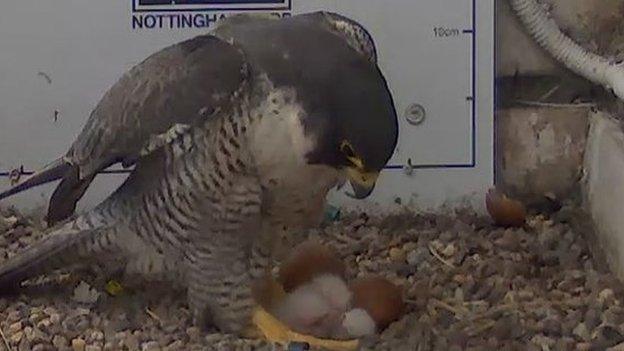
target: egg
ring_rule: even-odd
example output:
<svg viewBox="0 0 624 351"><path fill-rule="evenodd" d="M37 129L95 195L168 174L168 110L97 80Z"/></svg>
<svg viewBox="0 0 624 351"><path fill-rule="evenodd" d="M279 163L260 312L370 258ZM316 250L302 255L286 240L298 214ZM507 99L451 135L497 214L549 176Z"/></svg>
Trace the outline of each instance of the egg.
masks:
<svg viewBox="0 0 624 351"><path fill-rule="evenodd" d="M486 196L486 207L488 212L495 223L500 226L509 227L519 227L524 225L527 215L525 207L521 202L510 198L506 195L495 189L490 189Z"/></svg>
<svg viewBox="0 0 624 351"><path fill-rule="evenodd" d="M350 283L349 287L353 295L351 307L355 309L360 309L366 311L375 323L377 330L382 330L402 316L405 310L405 301L404 303L402 288L394 284L385 278L377 276L368 276L356 279Z"/></svg>

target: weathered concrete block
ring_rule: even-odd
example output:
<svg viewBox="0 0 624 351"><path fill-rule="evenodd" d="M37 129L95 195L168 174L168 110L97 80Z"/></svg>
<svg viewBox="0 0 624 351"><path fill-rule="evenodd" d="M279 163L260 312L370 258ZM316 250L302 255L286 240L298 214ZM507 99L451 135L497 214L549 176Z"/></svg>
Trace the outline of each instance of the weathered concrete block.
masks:
<svg viewBox="0 0 624 351"><path fill-rule="evenodd" d="M525 108L511 108L499 111L496 116L497 186L509 194L531 205L537 205L546 200L546 195L553 195L558 198L565 198L573 191L578 189L588 128L588 108L527 107Z"/></svg>
<svg viewBox="0 0 624 351"><path fill-rule="evenodd" d="M624 134L619 122L612 119L601 113L591 115L590 129L584 163L585 175L582 187L586 206L592 217L596 230L597 240L604 252L611 269L618 275L620 279L624 279L624 217L623 213L624 203Z"/></svg>

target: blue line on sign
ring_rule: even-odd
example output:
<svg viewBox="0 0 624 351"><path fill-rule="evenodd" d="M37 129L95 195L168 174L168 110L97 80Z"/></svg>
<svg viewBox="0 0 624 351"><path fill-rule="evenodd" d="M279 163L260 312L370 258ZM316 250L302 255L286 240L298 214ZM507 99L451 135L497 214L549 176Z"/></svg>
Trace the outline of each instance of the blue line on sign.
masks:
<svg viewBox="0 0 624 351"><path fill-rule="evenodd" d="M131 173L133 169L112 169L110 170L104 170L99 172L99 174L127 174ZM0 177L7 177L11 175L12 171L4 171L0 172ZM19 175L32 175L36 173L33 171L23 171L19 173L21 174Z"/></svg>
<svg viewBox="0 0 624 351"><path fill-rule="evenodd" d="M477 13L476 0L472 0L472 68L472 96L475 97L477 96L477 86L476 84L477 76L476 43L477 39L476 34ZM476 116L476 109L477 101L473 97L472 104L472 161L471 163L472 167L476 166L476 134L477 129Z"/></svg>
<svg viewBox="0 0 624 351"><path fill-rule="evenodd" d="M472 168L471 164L421 164L419 165L413 165L409 167L412 169L443 169ZM390 170L402 170L407 167L403 165L388 165L383 169Z"/></svg>
<svg viewBox="0 0 624 351"><path fill-rule="evenodd" d="M493 142L492 152L493 172L493 182L492 184L496 185L497 173L497 159L498 155L497 146L497 119L495 118L495 114L498 95L497 92L496 79L497 65L496 54L497 50L495 37L496 39L497 22L496 18L498 17L494 16L493 37L493 70L492 75L493 73L493 110L494 108L493 114L494 118L493 119L492 138ZM497 12L497 2L498 1L494 0L493 8L495 15Z"/></svg>
<svg viewBox="0 0 624 351"><path fill-rule="evenodd" d="M10 176L12 172L6 172L2 171L4 172L0 172L0 176L5 177L6 177ZM32 171L24 171L19 173L21 174L19 175L31 175L35 173Z"/></svg>

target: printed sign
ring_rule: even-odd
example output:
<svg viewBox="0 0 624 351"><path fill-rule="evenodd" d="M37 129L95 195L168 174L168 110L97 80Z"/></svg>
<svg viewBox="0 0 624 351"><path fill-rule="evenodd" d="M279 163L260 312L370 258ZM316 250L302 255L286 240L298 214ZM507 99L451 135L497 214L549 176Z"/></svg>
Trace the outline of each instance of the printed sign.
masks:
<svg viewBox="0 0 624 351"><path fill-rule="evenodd" d="M269 12L276 16L280 17L289 15L292 5L292 0L133 0L132 29L173 29L196 28L209 28L219 20L226 17L226 13L239 12Z"/></svg>
<svg viewBox="0 0 624 351"><path fill-rule="evenodd" d="M291 0L133 0L133 12L160 12L183 11L285 11L291 9Z"/></svg>

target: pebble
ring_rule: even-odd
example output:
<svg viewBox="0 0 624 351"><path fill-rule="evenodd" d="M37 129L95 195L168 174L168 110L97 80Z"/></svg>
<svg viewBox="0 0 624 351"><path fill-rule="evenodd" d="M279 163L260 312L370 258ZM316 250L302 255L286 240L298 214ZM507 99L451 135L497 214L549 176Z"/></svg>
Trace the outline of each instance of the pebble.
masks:
<svg viewBox="0 0 624 351"><path fill-rule="evenodd" d="M181 349L185 346L184 345L183 341L179 340L177 340L173 342L166 346L167 351L183 350Z"/></svg>
<svg viewBox="0 0 624 351"><path fill-rule="evenodd" d="M57 349L48 344L36 344L32 349L32 351L53 351Z"/></svg>
<svg viewBox="0 0 624 351"><path fill-rule="evenodd" d="M403 245L402 250L405 252L409 252L416 249L418 247L417 243L413 242L408 242Z"/></svg>
<svg viewBox="0 0 624 351"><path fill-rule="evenodd" d="M9 335L13 334L21 330L22 330L22 323L20 322L15 322L8 327L8 331L7 329Z"/></svg>
<svg viewBox="0 0 624 351"><path fill-rule="evenodd" d="M123 344L128 348L131 350L138 350L140 345L139 346L139 342L138 337L132 334L128 334L124 340L123 339Z"/></svg>
<svg viewBox="0 0 624 351"><path fill-rule="evenodd" d="M600 310L593 308L589 308L585 314L584 319L584 323L586 324L587 328L591 330L595 328L600 324L601 320L601 316L602 314Z"/></svg>
<svg viewBox="0 0 624 351"><path fill-rule="evenodd" d="M390 249L389 254L390 259L395 262L405 262L406 258L406 256L405 252L401 249L395 247Z"/></svg>
<svg viewBox="0 0 624 351"><path fill-rule="evenodd" d="M620 343L620 344L613 346L607 349L606 351L624 351L624 343Z"/></svg>
<svg viewBox="0 0 624 351"><path fill-rule="evenodd" d="M18 346L18 351L32 351L32 346L29 341L25 339L27 338L22 338Z"/></svg>
<svg viewBox="0 0 624 351"><path fill-rule="evenodd" d="M36 324L36 325L38 328L47 330L52 324L52 322L49 318L45 318L43 319L37 323Z"/></svg>
<svg viewBox="0 0 624 351"><path fill-rule="evenodd" d="M454 256L457 251L457 250L454 244L450 243L452 244L449 244L440 252L443 256L448 257Z"/></svg>
<svg viewBox="0 0 624 351"><path fill-rule="evenodd" d="M408 253L406 259L408 264L414 266L418 266L425 262L431 258L431 255L428 249L424 248L420 248L413 250Z"/></svg>
<svg viewBox="0 0 624 351"><path fill-rule="evenodd" d="M18 332L14 332L9 338L11 344L15 345L19 344L22 339L24 335L24 332L22 331L16 331Z"/></svg>
<svg viewBox="0 0 624 351"><path fill-rule="evenodd" d="M141 350L144 351L160 351L161 349L161 348L158 343L159 342L153 341L149 341L144 343L141 345Z"/></svg>
<svg viewBox="0 0 624 351"><path fill-rule="evenodd" d="M615 325L619 325L623 323L624 323L624 309L620 306L610 306L603 314L600 320L604 323Z"/></svg>
<svg viewBox="0 0 624 351"><path fill-rule="evenodd" d="M59 324L61 320L61 315L57 313L53 313L51 314L49 319L52 324Z"/></svg>
<svg viewBox="0 0 624 351"><path fill-rule="evenodd" d="M547 337L541 334L539 334L534 336L531 340L531 342L538 346L542 349L549 349L555 346L556 342L553 338Z"/></svg>
<svg viewBox="0 0 624 351"><path fill-rule="evenodd" d="M532 218L533 230L493 228L488 222L463 216L423 215L394 221L394 227L387 227L373 219L361 220L354 226L346 215L341 220L315 234L329 244L342 248L349 273L355 275L377 274L405 284L408 299L407 314L380 335L366 341L371 350L397 350L410 349L433 350L533 350L568 351L577 349L592 351L609 349L621 339L624 328L623 289L611 274L599 271L588 256L589 252L578 231L565 224ZM269 345L255 347L256 343L221 334L213 334L209 337L191 324L191 316L182 297L150 304L163 321L161 326L142 312L146 301L139 292L126 300L104 296L97 308L87 309L43 296L0 299L0 317L14 351L44 351L47 347L66 351L125 350L271 350ZM470 334L461 321L477 317L480 324L494 323L490 328ZM456 317L454 313L431 305L434 299L463 311L466 319ZM5 235L6 244L0 248L11 254L21 245L16 239ZM456 267L451 269L432 256L429 250L429 245ZM102 285L89 276L80 278L94 287ZM122 314L132 316L120 322ZM37 340L45 335L44 342Z"/></svg>
<svg viewBox="0 0 624 351"><path fill-rule="evenodd" d="M66 338L64 336L60 335L55 335L52 339L52 344L58 349L60 349L68 346L68 342Z"/></svg>
<svg viewBox="0 0 624 351"><path fill-rule="evenodd" d="M94 330L96 331L91 332L90 336L90 340L95 341L100 341L104 340L104 333L98 330Z"/></svg>
<svg viewBox="0 0 624 351"><path fill-rule="evenodd" d="M44 341L49 337L39 329L30 327L25 327L24 330L24 334L27 340L32 343L36 343Z"/></svg>
<svg viewBox="0 0 624 351"><path fill-rule="evenodd" d="M544 332L551 336L561 336L562 330L562 322L561 318L557 315L550 317L548 317L542 321L543 328Z"/></svg>
<svg viewBox="0 0 624 351"><path fill-rule="evenodd" d="M575 346L575 342L573 338L569 337L566 337L558 339L553 349L555 351L566 351L573 350Z"/></svg>
<svg viewBox="0 0 624 351"><path fill-rule="evenodd" d="M612 326L607 325L603 325L596 329L592 335L592 339L594 343L598 345L602 348L610 347L618 344L624 341L624 337L620 331L616 328Z"/></svg>
<svg viewBox="0 0 624 351"><path fill-rule="evenodd" d="M500 238L495 241L495 244L502 248L506 250L512 251L516 251L520 249L521 245L520 238L512 229L506 229Z"/></svg>
<svg viewBox="0 0 624 351"><path fill-rule="evenodd" d="M42 312L49 316L52 316L50 315L54 314L59 312L53 307L45 307Z"/></svg>
<svg viewBox="0 0 624 351"><path fill-rule="evenodd" d="M21 320L22 318L22 314L20 310L13 310L8 313L6 321L10 323L16 322Z"/></svg>
<svg viewBox="0 0 624 351"><path fill-rule="evenodd" d="M607 306L607 307L613 303L615 298L615 294L613 290L609 288L602 290L598 295L598 301L601 306Z"/></svg>
<svg viewBox="0 0 624 351"><path fill-rule="evenodd" d="M186 333L187 335L191 341L198 341L201 336L201 332L199 328L197 327L190 327L186 329Z"/></svg>
<svg viewBox="0 0 624 351"><path fill-rule="evenodd" d="M86 343L83 339L79 338L72 339L71 346L73 350L74 351L86 351Z"/></svg>
<svg viewBox="0 0 624 351"><path fill-rule="evenodd" d="M573 329L573 334L580 338L583 341L588 341L592 338L591 337L590 333L585 323L580 323Z"/></svg>
<svg viewBox="0 0 624 351"><path fill-rule="evenodd" d="M13 228L17 225L19 221L18 217L14 216L4 217L2 218L3 224L6 228Z"/></svg>

